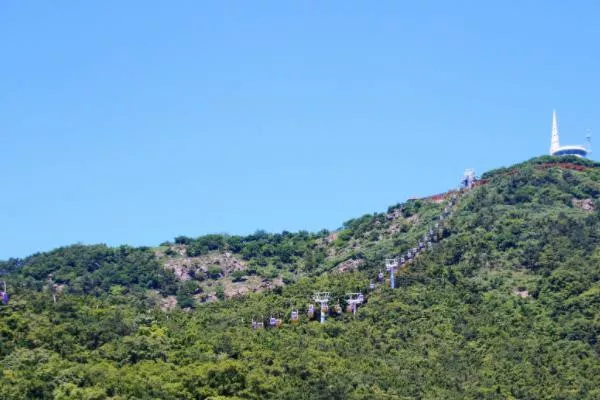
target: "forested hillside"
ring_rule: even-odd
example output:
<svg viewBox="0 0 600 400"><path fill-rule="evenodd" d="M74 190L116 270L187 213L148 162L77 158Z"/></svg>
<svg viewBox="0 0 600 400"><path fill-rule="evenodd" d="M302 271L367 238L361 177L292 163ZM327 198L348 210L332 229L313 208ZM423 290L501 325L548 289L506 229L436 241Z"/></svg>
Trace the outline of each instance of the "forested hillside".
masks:
<svg viewBox="0 0 600 400"><path fill-rule="evenodd" d="M451 193L441 203L434 199L413 200L346 222L339 230L272 234L260 231L248 236L209 235L196 238L178 237L155 248L118 247L75 245L0 263L1 280L6 280L10 301L0 307L0 398L5 399L554 399L599 399L600 391L600 165L589 160L542 157L518 165L489 172L469 191ZM436 241L397 271L395 290L376 280L379 272L385 272L385 260L405 255L437 223L441 225ZM307 313L314 291L331 292L330 311L324 324L318 322L318 307L312 320ZM354 314L346 310L348 292L362 292L366 298ZM458 197L451 214L441 223L439 217L452 193ZM269 317L283 320L280 328L269 327ZM300 311L297 323L291 323L291 311ZM252 321L265 323L262 329L252 329ZM332 307L339 302L343 313Z"/></svg>

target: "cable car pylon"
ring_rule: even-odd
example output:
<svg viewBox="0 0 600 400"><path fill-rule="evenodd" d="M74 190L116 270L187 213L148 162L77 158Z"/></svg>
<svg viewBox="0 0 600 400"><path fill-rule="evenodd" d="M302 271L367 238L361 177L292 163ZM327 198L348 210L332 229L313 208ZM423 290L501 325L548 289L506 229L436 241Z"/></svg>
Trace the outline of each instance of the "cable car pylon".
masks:
<svg viewBox="0 0 600 400"><path fill-rule="evenodd" d="M7 289L6 281L3 280L3 291L0 291L0 296L1 300L4 305L8 304L9 300L9 295Z"/></svg>
<svg viewBox="0 0 600 400"><path fill-rule="evenodd" d="M390 275L390 286L393 290L395 287L395 273L397 268L399 264L398 259L386 259L385 264L386 266L386 270L389 271Z"/></svg>
<svg viewBox="0 0 600 400"><path fill-rule="evenodd" d="M313 301L320 304L320 323L324 325L325 319L325 317L328 312L328 303L330 299L330 292L315 292L313 296Z"/></svg>
<svg viewBox="0 0 600 400"><path fill-rule="evenodd" d="M448 200L435 222L424 234L417 242L415 247L410 248L402 256L385 260L385 264L386 270L390 272L390 285L393 290L396 287L395 274L398 268L406 265L416 258L420 253L433 248L433 243L443 239L444 230L444 226L453 215L461 194L475 187L476 178L473 173L465 174L466 178L460 191L448 192L446 199ZM308 305L307 315L309 320L314 319L315 308L314 303L320 304L320 323L324 325L329 309L328 304L331 299L330 292L315 292L312 298L313 302ZM346 312L352 312L355 316L358 305L362 304L365 300L364 295L360 292L354 293L346 293L348 307ZM276 318L272 315L268 322L271 327L281 327L283 322L281 318ZM299 310L294 308L291 312L291 318L292 324L296 324L299 319ZM264 320L255 321L253 317L252 322L253 329L264 329ZM382 282L384 277L384 273L380 270L377 276L377 282ZM368 289L375 290L375 280L370 279ZM339 314L341 310L338 302L334 307L335 312Z"/></svg>
<svg viewBox="0 0 600 400"><path fill-rule="evenodd" d="M357 307L358 305L363 303L364 301L364 297L362 293L358 292L359 293L348 293L346 294L348 298L347 300L349 311L353 313L354 316L356 313Z"/></svg>

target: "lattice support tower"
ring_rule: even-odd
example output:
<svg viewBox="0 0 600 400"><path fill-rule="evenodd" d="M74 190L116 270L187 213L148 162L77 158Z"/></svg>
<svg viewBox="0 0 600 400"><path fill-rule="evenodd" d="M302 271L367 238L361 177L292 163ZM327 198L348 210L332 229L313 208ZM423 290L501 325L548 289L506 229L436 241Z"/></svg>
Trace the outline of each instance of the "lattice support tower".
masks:
<svg viewBox="0 0 600 400"><path fill-rule="evenodd" d="M330 292L316 292L313 296L314 303L315 302L320 304L321 313L320 311L320 322L322 325L325 321L325 315L328 309L328 303L330 300Z"/></svg>
<svg viewBox="0 0 600 400"><path fill-rule="evenodd" d="M352 312L355 316L357 308L358 305L363 303L364 301L364 297L362 293L358 292L359 293L348 293L346 294L348 298L347 303L351 306L352 310Z"/></svg>

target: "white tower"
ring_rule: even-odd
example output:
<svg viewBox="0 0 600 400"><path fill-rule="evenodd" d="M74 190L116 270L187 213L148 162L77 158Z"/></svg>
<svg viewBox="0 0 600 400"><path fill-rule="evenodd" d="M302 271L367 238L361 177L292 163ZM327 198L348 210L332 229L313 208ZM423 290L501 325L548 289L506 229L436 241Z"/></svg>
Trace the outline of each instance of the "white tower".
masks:
<svg viewBox="0 0 600 400"><path fill-rule="evenodd" d="M551 141L550 151L550 155L555 156L569 156L586 157L589 152L588 147L581 145L565 145L561 146L559 142L559 132L556 114L553 110L552 122Z"/></svg>
<svg viewBox="0 0 600 400"><path fill-rule="evenodd" d="M560 148L559 139L559 133L557 119L555 110L553 110L552 121L551 142L550 151L550 155L553 155Z"/></svg>
<svg viewBox="0 0 600 400"><path fill-rule="evenodd" d="M467 189L471 189L473 186L475 182L476 178L475 171L472 169L465 169L462 180L461 181L461 187Z"/></svg>

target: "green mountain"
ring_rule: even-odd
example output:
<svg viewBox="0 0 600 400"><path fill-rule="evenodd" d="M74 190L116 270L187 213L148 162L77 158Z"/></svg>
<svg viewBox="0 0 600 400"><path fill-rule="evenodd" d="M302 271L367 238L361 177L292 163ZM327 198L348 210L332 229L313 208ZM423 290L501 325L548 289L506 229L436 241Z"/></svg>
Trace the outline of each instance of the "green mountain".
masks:
<svg viewBox="0 0 600 400"><path fill-rule="evenodd" d="M563 399L600 399L600 164L585 159L541 157L514 166L488 172L469 190L393 205L387 211L351 219L335 232L269 234L261 231L249 236L209 235L197 238L179 237L156 248L115 247L75 245L0 263L10 300L0 307L0 399ZM423 249L397 269L394 289L377 279L387 260L403 257L422 240ZM324 325L318 322L320 311L312 299L315 292L329 292L330 302ZM348 292L365 295L355 314L348 312ZM298 321L292 321L291 312L298 310ZM270 327L271 316L282 326ZM316 308L311 319L308 314L311 303Z"/></svg>

